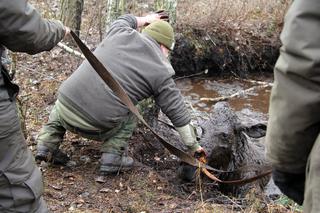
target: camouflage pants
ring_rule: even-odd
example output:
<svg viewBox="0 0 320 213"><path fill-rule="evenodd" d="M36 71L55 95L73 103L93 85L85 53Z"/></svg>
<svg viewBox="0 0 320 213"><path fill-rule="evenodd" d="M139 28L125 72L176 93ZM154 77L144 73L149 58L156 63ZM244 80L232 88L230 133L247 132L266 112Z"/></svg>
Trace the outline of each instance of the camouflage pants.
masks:
<svg viewBox="0 0 320 213"><path fill-rule="evenodd" d="M40 171L37 167L35 163L31 152L28 148L20 128L20 123L17 112L15 102L11 102L5 97L7 92L1 85L0 81L0 160L0 212L23 212L27 213L34 212L48 212L47 207L42 197L43 189L42 176Z"/></svg>
<svg viewBox="0 0 320 213"><path fill-rule="evenodd" d="M64 135L67 130L74 133L79 135L82 137L103 142L102 143L101 152L108 153L122 154L126 149L128 145L128 141L132 134L136 125L136 120L134 116L130 116L124 121L118 125L111 129L99 130L86 130L79 127L72 126L66 122L59 110L55 105L52 110L49 119L48 123L44 125L40 132L38 136L37 141L38 146L41 145L48 147L51 152L59 148L60 145L63 140ZM77 116L73 114L72 116Z"/></svg>

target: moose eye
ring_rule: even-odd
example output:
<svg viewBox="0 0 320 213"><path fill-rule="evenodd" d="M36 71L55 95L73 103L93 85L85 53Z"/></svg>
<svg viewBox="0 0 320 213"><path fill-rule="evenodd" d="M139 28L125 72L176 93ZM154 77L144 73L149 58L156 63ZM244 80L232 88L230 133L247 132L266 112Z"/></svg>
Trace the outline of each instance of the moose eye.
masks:
<svg viewBox="0 0 320 213"><path fill-rule="evenodd" d="M221 132L219 136L222 138L228 138L228 134L227 134L223 132L222 134Z"/></svg>

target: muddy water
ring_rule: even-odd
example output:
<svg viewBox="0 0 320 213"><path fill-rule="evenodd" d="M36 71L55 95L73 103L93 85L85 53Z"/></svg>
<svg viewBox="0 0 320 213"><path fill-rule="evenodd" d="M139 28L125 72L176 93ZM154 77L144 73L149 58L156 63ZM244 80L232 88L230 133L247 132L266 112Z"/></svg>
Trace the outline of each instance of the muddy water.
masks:
<svg viewBox="0 0 320 213"><path fill-rule="evenodd" d="M210 101L199 100L202 98L215 98L225 96L229 96L238 92L243 94L239 96L228 100L228 102L235 111L248 110L265 114L266 115L268 113L269 99L271 87L261 88L256 89L247 93L240 92L252 87L260 85L259 84L233 78L224 79L220 78L211 78L201 79L185 79L175 80L178 87L187 100L188 102L192 103L193 108L197 110L209 112L214 104L214 102ZM268 82L272 82L272 77L268 76L261 77L258 78L254 77L252 78L258 81Z"/></svg>

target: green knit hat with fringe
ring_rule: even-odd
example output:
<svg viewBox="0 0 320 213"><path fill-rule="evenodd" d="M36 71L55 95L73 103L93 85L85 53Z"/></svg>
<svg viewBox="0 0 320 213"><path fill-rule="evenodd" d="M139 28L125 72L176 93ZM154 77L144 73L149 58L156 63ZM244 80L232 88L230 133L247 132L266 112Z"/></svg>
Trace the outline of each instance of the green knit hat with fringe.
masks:
<svg viewBox="0 0 320 213"><path fill-rule="evenodd" d="M174 34L173 27L167 22L162 20L158 20L158 21L153 22L146 27L144 28L142 32L147 34L157 41L158 43L162 44L168 48L168 49L173 50L175 42L174 38Z"/></svg>

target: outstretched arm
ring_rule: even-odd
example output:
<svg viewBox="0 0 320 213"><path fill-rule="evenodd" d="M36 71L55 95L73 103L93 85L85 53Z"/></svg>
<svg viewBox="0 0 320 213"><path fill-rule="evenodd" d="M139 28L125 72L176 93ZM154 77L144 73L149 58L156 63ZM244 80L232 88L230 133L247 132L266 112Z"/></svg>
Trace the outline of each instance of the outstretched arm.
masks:
<svg viewBox="0 0 320 213"><path fill-rule="evenodd" d="M163 20L167 21L169 17L168 16L163 10L157 12L150 14L149 14L143 17L136 17L137 21L137 26L140 27L145 26L155 21L159 20Z"/></svg>
<svg viewBox="0 0 320 213"><path fill-rule="evenodd" d="M189 151L193 154L198 152L201 155L206 155L203 149L198 143L196 136L195 128L191 125L191 117L184 102L183 98L178 88L176 88L175 84L172 78L168 78L159 86L155 96L155 101L160 107L162 111L166 114L173 124L180 135L184 144L188 147Z"/></svg>
<svg viewBox="0 0 320 213"><path fill-rule="evenodd" d="M158 12L146 15L147 16L139 17L135 16L131 14L126 14L121 16L114 21L111 25L109 30L107 34L112 34L119 31L126 30L129 28L136 29L140 27L145 26L157 20L168 20L168 16L163 12L165 11L158 11Z"/></svg>
<svg viewBox="0 0 320 213"><path fill-rule="evenodd" d="M13 51L25 52L31 54L33 54L52 49L65 35L69 30L59 21L55 21L43 19L35 8L25 0L2 0L0 3L0 40L1 44L5 46L9 49Z"/></svg>

